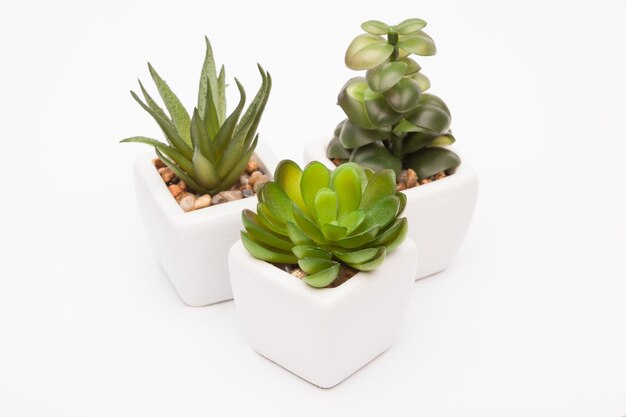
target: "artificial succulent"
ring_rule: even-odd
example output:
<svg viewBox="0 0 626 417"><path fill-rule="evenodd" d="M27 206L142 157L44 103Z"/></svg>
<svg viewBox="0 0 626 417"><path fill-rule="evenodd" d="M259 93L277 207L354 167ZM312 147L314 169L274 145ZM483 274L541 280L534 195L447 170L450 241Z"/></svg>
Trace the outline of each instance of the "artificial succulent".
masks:
<svg viewBox="0 0 626 417"><path fill-rule="evenodd" d="M311 286L320 288L329 286L337 277L342 263L357 270L364 271L373 270L383 262L387 253L391 252L405 239L408 228L406 218L399 218L406 204L406 196L397 192L394 171L387 169L376 172L354 163L345 163L332 171L318 161L310 162L303 171L294 161L284 160L276 168L274 181L266 183L258 193L257 213L244 209L242 216L245 231L241 231L241 239L246 249L256 258L273 263L297 264L307 275L302 279Z"/></svg>
<svg viewBox="0 0 626 417"><path fill-rule="evenodd" d="M244 113L246 97L244 88L235 77L235 81L240 95L239 103L233 112L226 118L225 79L225 70L223 65L218 76L210 42L206 36L206 52L200 78L197 107L193 110L191 117L178 98L150 64L148 64L151 76L166 107L167 113L156 103L139 81L145 103L131 90L131 95L156 121L166 137L168 144L143 136L130 137L121 141L144 143L154 147L159 158L196 193L213 194L228 189L237 182L256 146L258 138L256 131L271 90L271 76L260 65L258 66L262 79L262 86Z"/></svg>
<svg viewBox="0 0 626 417"><path fill-rule="evenodd" d="M448 107L439 97L424 92L430 87L430 81L421 71L420 65L409 55L427 56L436 54L435 42L422 30L427 23L420 19L408 19L394 27L373 19L360 25L366 33L357 36L348 47L345 57L346 66L353 70L367 70L365 77L352 78L343 87L338 97L338 103L348 117L338 125L327 148L327 157L331 159L346 159L376 170L387 168L393 169L397 175L402 169L412 168L420 178L427 178L441 171L453 172L461 161L455 153L443 147L456 141L450 131L451 116Z"/></svg>

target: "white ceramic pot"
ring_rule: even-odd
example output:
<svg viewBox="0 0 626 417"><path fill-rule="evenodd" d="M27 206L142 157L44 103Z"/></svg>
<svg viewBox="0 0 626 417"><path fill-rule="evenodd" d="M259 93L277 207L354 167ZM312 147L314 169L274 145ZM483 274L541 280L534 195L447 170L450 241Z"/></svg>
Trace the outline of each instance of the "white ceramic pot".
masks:
<svg viewBox="0 0 626 417"><path fill-rule="evenodd" d="M468 162L462 157L462 162L454 174L434 182L406 190L407 205L403 215L408 219L409 227L408 236L418 245L420 256L415 279L423 278L441 271L448 267L464 238L469 227L474 211L478 190L478 183L476 173ZM316 160L322 162L331 169L335 168L334 164L326 157L326 148L330 138L321 138L308 144L304 151L304 163Z"/></svg>
<svg viewBox="0 0 626 417"><path fill-rule="evenodd" d="M402 323L412 292L417 261L415 244L408 239L391 253L378 269L370 272L360 272L337 288L316 289L309 286L301 280L268 263L252 257L245 249L240 241L234 244L229 253L229 264L237 314L242 331L253 349L263 356L308 381L322 388L329 388L336 385L354 373L390 347L395 340Z"/></svg>
<svg viewBox="0 0 626 417"><path fill-rule="evenodd" d="M228 249L239 239L241 227L241 213L244 208L255 209L258 198L252 197L188 212L184 212L172 196L152 163L155 154L149 154L137 159L134 165L135 188L140 215L148 232L152 239L159 263L184 303L191 306L203 306L232 299L232 292L228 274ZM277 162L275 156L260 143L255 150L261 166L272 178Z"/></svg>

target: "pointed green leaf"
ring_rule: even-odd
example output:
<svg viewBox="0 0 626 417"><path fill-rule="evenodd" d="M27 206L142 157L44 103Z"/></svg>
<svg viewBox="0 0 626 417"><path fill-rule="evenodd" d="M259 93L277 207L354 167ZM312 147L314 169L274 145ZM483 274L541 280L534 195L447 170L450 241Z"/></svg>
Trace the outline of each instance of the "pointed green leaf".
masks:
<svg viewBox="0 0 626 417"><path fill-rule="evenodd" d="M156 85L160 95L170 115L171 119L179 134L188 145L191 145L190 134L190 117L186 110L178 98L169 87L165 81L158 74L151 64L148 64L150 73Z"/></svg>
<svg viewBox="0 0 626 417"><path fill-rule="evenodd" d="M241 230L241 240L244 246L249 253L256 258L268 262L276 263L293 264L297 263L297 257L290 252L287 252L265 246L253 240L247 232Z"/></svg>
<svg viewBox="0 0 626 417"><path fill-rule="evenodd" d="M427 147L407 156L407 166L413 169L417 174L419 178L427 178L436 174L441 171L450 172L454 170L460 165L461 161L458 155L448 149L440 147Z"/></svg>
<svg viewBox="0 0 626 417"><path fill-rule="evenodd" d="M195 178L199 184L206 188L214 188L219 182L219 177L215 168L211 161L203 155L198 146L196 146L192 159L194 167Z"/></svg>
<svg viewBox="0 0 626 417"><path fill-rule="evenodd" d="M236 108L220 127L214 139L215 147L218 153L218 157L221 157L233 137L233 133L245 104L246 96L244 88L239 81L235 78L236 83L240 94L240 100Z"/></svg>
<svg viewBox="0 0 626 417"><path fill-rule="evenodd" d="M226 102L225 91L226 87L225 80L225 68L222 64L218 78L218 82L217 101L216 106L218 114L218 120L220 125L223 124L226 117Z"/></svg>
<svg viewBox="0 0 626 417"><path fill-rule="evenodd" d="M193 112L190 131L193 146L199 148L201 153L214 164L216 160L216 153L211 139L206 128L205 124L202 119L197 108Z"/></svg>
<svg viewBox="0 0 626 417"><path fill-rule="evenodd" d="M192 159L193 151L185 141L181 138L176 129L170 122L164 119L144 103L141 100L132 90L131 92L132 97L139 103L141 107L153 117L164 133L168 142L184 156L189 159Z"/></svg>
<svg viewBox="0 0 626 417"><path fill-rule="evenodd" d="M205 35L205 40L206 48L205 57L201 72L198 94L198 107L199 113L203 116L204 120L213 122L213 120L206 118L207 111L206 106L208 102L207 98L209 98L211 103L215 103L215 107L219 108L219 94L220 88L216 72L216 66L211 45L209 39ZM218 120L216 116L216 121Z"/></svg>
<svg viewBox="0 0 626 417"><path fill-rule="evenodd" d="M310 275L303 277L303 281L309 285L316 288L323 288L328 286L334 282L338 275L340 270L340 266L337 262L336 264L326 269Z"/></svg>
<svg viewBox="0 0 626 417"><path fill-rule="evenodd" d="M347 67L353 70L365 70L380 64L385 60L393 53L394 47L385 40L379 36L368 34L363 34L356 37L349 46L346 52L345 59L345 63Z"/></svg>
<svg viewBox="0 0 626 417"><path fill-rule="evenodd" d="M169 117L164 111L149 94L145 88L140 80L138 80L142 93L145 99L147 104L151 109L165 120L171 123L171 119Z"/></svg>
<svg viewBox="0 0 626 417"><path fill-rule="evenodd" d="M257 145L258 139L258 133L257 135L248 149L244 155L241 158L236 165L221 182L221 190L226 190L233 186L238 181L253 153Z"/></svg>
<svg viewBox="0 0 626 417"><path fill-rule="evenodd" d="M189 174L193 174L194 170L192 162L187 159L174 148L156 140L146 137L138 136L124 139L119 143L142 143L150 145L158 149L182 169Z"/></svg>
<svg viewBox="0 0 626 417"><path fill-rule="evenodd" d="M397 30L398 34L402 35L406 35L414 33L425 27L428 24L424 20L416 18L411 18L405 20L397 25Z"/></svg>
<svg viewBox="0 0 626 417"><path fill-rule="evenodd" d="M207 189L198 184L194 178L183 171L179 167L160 152L158 148L155 148L157 155L162 162L172 170L177 177L185 182L189 188L199 194L203 194L210 193Z"/></svg>

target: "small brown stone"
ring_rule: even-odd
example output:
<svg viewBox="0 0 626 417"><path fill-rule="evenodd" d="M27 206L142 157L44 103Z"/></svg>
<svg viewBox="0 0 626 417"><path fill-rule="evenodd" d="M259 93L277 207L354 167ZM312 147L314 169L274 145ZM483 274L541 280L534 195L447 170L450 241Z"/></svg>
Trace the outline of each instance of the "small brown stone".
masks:
<svg viewBox="0 0 626 417"><path fill-rule="evenodd" d="M190 193L184 193L179 200L179 204L182 209L186 212L192 211L194 209L194 205L196 198L194 194Z"/></svg>
<svg viewBox="0 0 626 417"><path fill-rule="evenodd" d="M331 160L335 166L338 166L346 162L346 160L345 159L335 158Z"/></svg>
<svg viewBox="0 0 626 417"><path fill-rule="evenodd" d="M409 168L407 171L406 176L406 184L407 188L412 188L416 186L418 182L418 177L415 171L414 170Z"/></svg>
<svg viewBox="0 0 626 417"><path fill-rule="evenodd" d="M243 198L248 198L254 196L254 191L251 189L253 188L247 188L242 190L242 194ZM249 185L245 186L248 187L249 187Z"/></svg>
<svg viewBox="0 0 626 417"><path fill-rule="evenodd" d="M253 189L255 193L258 193L261 187L262 186L266 183L269 182L269 177L266 175L262 175L262 176L258 178L255 182L253 186Z"/></svg>
<svg viewBox="0 0 626 417"><path fill-rule="evenodd" d="M406 183L407 179L407 170L401 170L397 177L396 176L396 181L398 184L402 183Z"/></svg>
<svg viewBox="0 0 626 417"><path fill-rule="evenodd" d="M155 168L160 169L160 168L164 168L167 166L158 158L154 158L152 161L155 167Z"/></svg>
<svg viewBox="0 0 626 417"><path fill-rule="evenodd" d="M173 197L176 198L180 196L183 191L177 184L171 184L173 185L169 185L168 188Z"/></svg>
<svg viewBox="0 0 626 417"><path fill-rule="evenodd" d="M258 170L258 163L254 160L250 159L247 164L246 167L246 171L249 175L250 174Z"/></svg>
<svg viewBox="0 0 626 417"><path fill-rule="evenodd" d="M218 193L212 197L211 202L212 205L216 205L221 204L226 202L226 198L221 194L223 193Z"/></svg>
<svg viewBox="0 0 626 417"><path fill-rule="evenodd" d="M295 268L289 273L292 275L300 279L301 279L306 276L307 276L306 272L299 268Z"/></svg>
<svg viewBox="0 0 626 417"><path fill-rule="evenodd" d="M433 181L429 178L424 178L426 179L423 179L419 181L420 185L428 184L429 183Z"/></svg>
<svg viewBox="0 0 626 417"><path fill-rule="evenodd" d="M235 200L242 199L242 192L238 190L231 190L229 191L223 191L218 194L222 195L224 197L225 201L229 202Z"/></svg>
<svg viewBox="0 0 626 417"><path fill-rule="evenodd" d="M402 191L407 189L407 188L406 184L401 182L396 185L396 190L398 191Z"/></svg>
<svg viewBox="0 0 626 417"><path fill-rule="evenodd" d="M170 168L166 167L162 168L159 168L158 171L162 178L165 183L169 183L170 182L175 178L175 174L172 172Z"/></svg>
<svg viewBox="0 0 626 417"><path fill-rule="evenodd" d="M209 207L211 204L211 196L208 194L204 194L196 199L193 206L194 210L197 210L202 208Z"/></svg>
<svg viewBox="0 0 626 417"><path fill-rule="evenodd" d="M182 180L175 184L183 191L186 191L187 189L187 184Z"/></svg>
<svg viewBox="0 0 626 417"><path fill-rule="evenodd" d="M258 171L254 171L254 172L250 174L248 181L248 185L249 183L253 187L257 180L263 176L262 172Z"/></svg>
<svg viewBox="0 0 626 417"><path fill-rule="evenodd" d="M435 176L435 180L438 180L443 178L447 176L446 175L445 171L442 171L438 172Z"/></svg>
<svg viewBox="0 0 626 417"><path fill-rule="evenodd" d="M250 176L246 174L242 174L240 177L239 182L239 184L243 186L248 185L250 177Z"/></svg>

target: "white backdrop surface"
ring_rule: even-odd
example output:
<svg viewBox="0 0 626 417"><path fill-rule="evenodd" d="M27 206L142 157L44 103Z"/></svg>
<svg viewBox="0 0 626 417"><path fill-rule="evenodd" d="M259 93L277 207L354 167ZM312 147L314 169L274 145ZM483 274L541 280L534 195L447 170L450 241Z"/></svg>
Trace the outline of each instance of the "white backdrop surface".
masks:
<svg viewBox="0 0 626 417"><path fill-rule="evenodd" d="M626 147L622 125L626 112L625 4L619 1L493 1L223 2L159 1L59 2L3 0L0 6L0 104L3 190L0 194L0 416L352 415L367 416L626 416L626 176L623 165ZM249 350L236 326L232 301L202 309L183 306L158 266L134 204L130 163L147 148L116 143L122 138L139 134L160 137L158 128L127 94L139 76L150 85L146 62L151 61L187 105L194 103L205 34L211 38L218 62L226 64L229 79L236 74L251 93L259 83L255 62L260 62L274 75L274 89L259 132L279 156L299 161L304 142L330 133L343 114L335 104L339 89L353 73L343 66L343 52L363 21L374 18L394 23L409 17L423 17L438 46L438 55L418 60L433 83L432 91L445 99L452 110L457 147L479 172L481 187L474 223L451 268L415 284L413 302L397 345L334 390L319 390Z"/></svg>

